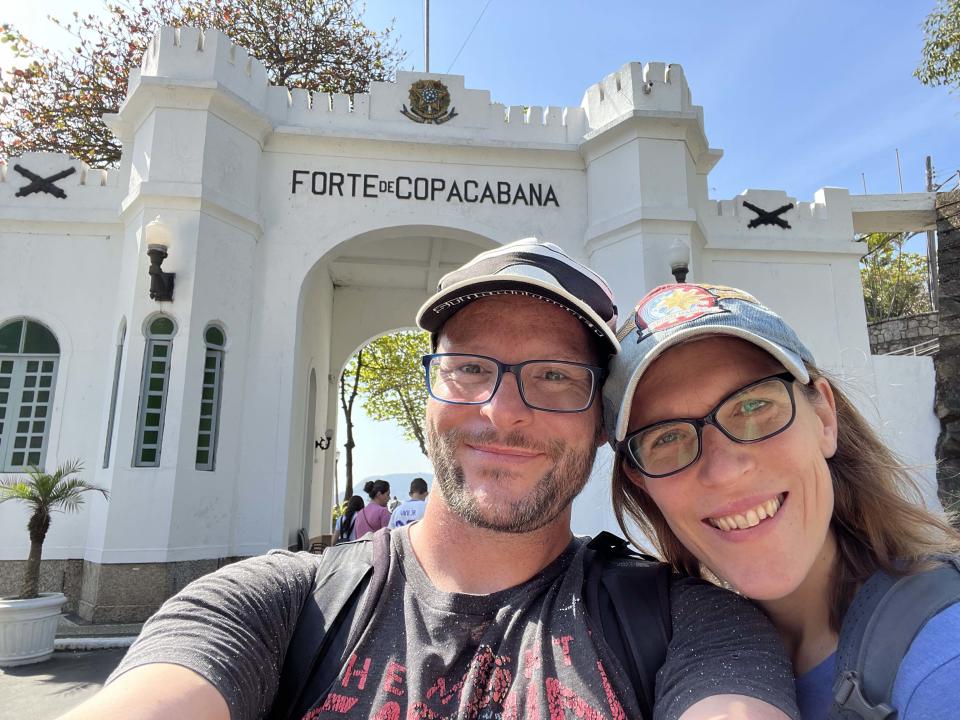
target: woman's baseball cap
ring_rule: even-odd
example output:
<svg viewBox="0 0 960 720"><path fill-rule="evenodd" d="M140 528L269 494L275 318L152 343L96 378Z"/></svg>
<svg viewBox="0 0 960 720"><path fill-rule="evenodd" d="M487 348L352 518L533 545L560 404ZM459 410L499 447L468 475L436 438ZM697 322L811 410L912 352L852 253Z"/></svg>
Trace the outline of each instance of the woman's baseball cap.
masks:
<svg viewBox="0 0 960 720"><path fill-rule="evenodd" d="M644 373L657 358L672 346L706 336L723 335L737 337L753 343L773 356L800 382L809 383L809 376L804 363L814 364L813 355L796 334L779 316L745 291L715 284L672 284L661 286L651 291L637 304L634 312L616 334L622 345L620 353L612 359L603 389L605 427L614 450L626 435L636 386Z"/></svg>
<svg viewBox="0 0 960 720"><path fill-rule="evenodd" d="M617 311L612 292L602 277L570 257L556 244L525 238L480 254L461 267L443 276L438 285L438 291L418 311L416 320L419 327L435 335L447 320L472 301L486 297L509 295L530 297L548 302L566 310L583 323L611 354L617 353L620 347L616 334Z"/></svg>

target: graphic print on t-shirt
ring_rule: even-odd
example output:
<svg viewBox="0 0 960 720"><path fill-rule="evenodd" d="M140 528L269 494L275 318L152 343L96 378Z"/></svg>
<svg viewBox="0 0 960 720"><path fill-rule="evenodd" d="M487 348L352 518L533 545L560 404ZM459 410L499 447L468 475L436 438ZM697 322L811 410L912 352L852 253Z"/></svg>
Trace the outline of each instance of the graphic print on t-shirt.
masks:
<svg viewBox="0 0 960 720"><path fill-rule="evenodd" d="M395 532L392 538L391 566L378 608L330 691L317 700L301 720L327 720L344 716L394 720L482 719L487 720L562 720L569 717L585 720L620 720L641 716L631 693L618 693L608 670L587 624L585 609L579 596L583 580L580 542L576 541L545 570L521 586L485 596L444 593L432 586L410 549L406 532Z"/></svg>

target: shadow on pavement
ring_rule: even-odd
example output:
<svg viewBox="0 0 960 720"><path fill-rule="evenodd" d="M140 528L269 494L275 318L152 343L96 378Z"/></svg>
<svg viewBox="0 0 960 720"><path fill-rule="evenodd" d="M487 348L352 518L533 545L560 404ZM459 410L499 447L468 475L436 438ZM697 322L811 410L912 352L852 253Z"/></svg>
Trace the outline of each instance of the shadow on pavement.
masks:
<svg viewBox="0 0 960 720"><path fill-rule="evenodd" d="M111 672L126 653L126 648L104 650L55 652L51 659L39 664L0 669L0 720L53 720L97 692Z"/></svg>

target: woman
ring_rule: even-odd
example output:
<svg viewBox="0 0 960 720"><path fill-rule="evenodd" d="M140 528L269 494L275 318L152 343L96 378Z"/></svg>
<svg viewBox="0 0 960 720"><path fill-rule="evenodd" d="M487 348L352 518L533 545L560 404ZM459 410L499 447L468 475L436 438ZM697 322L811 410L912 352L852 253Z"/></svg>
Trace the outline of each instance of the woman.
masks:
<svg viewBox="0 0 960 720"><path fill-rule="evenodd" d="M666 559L682 572L715 577L760 604L776 625L793 659L803 720L824 719L832 701L838 638L845 614L860 586L878 570L897 575L919 572L935 565L931 555L958 553L960 538L944 519L918 505L919 493L912 479L841 391L816 368L812 354L783 320L743 291L718 286L679 284L659 287L645 297L619 333L623 351L613 359L604 390L606 430L617 453L612 484L615 513L625 533L627 515L654 541ZM960 607L957 603L933 617L916 636L899 669L891 698L900 720L956 717L960 690Z"/></svg>
<svg viewBox="0 0 960 720"><path fill-rule="evenodd" d="M390 484L384 480L367 481L363 489L368 495L371 501L356 515L355 535L358 539L369 533L374 532L388 525L391 514L387 508L387 504L390 498Z"/></svg>
<svg viewBox="0 0 960 720"><path fill-rule="evenodd" d="M356 539L355 528L356 514L364 508L364 503L363 498L357 495L353 495L349 500L343 514L338 518L335 530L336 543L344 542Z"/></svg>

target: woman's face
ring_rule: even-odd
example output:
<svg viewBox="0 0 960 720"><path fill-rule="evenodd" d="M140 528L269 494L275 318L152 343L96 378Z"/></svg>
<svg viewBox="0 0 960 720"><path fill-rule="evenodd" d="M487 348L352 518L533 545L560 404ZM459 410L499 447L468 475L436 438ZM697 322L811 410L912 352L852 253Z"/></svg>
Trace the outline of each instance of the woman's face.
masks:
<svg viewBox="0 0 960 720"><path fill-rule="evenodd" d="M701 457L691 466L669 477L649 478L624 462L628 477L651 496L679 540L708 568L751 599L770 600L784 597L796 590L819 558L827 537L834 501L831 478L826 461L836 450L836 420L830 384L821 379L814 382L824 399L812 404L795 382L796 418L782 433L752 444L736 444L711 425L703 428ZM751 343L731 337L715 336L673 347L653 363L636 387L629 428L630 432L660 420L703 417L732 392L760 379L783 372L783 367L770 355Z"/></svg>
<svg viewBox="0 0 960 720"><path fill-rule="evenodd" d="M388 488L377 494L374 499L374 502L380 505L385 507L387 505L390 498L390 491L388 486Z"/></svg>

